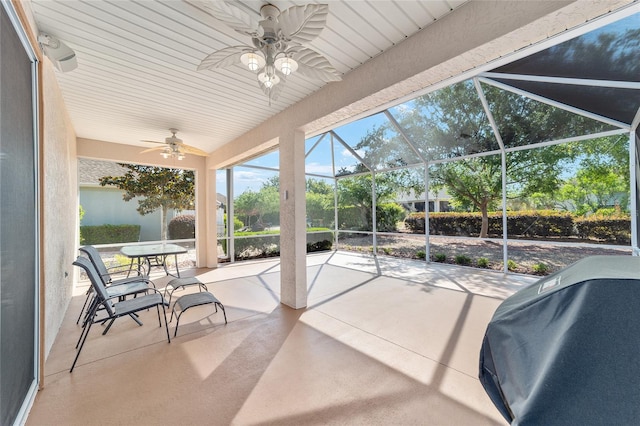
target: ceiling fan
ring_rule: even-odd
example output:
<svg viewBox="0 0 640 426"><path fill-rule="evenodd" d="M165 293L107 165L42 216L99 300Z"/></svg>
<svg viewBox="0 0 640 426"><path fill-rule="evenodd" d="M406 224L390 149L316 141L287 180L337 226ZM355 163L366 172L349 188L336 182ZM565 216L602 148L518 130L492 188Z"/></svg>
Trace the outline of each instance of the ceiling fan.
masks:
<svg viewBox="0 0 640 426"><path fill-rule="evenodd" d="M207 12L239 33L251 37L252 45L232 46L214 52L204 58L197 69L201 70L222 68L241 63L256 74L259 86L270 99L277 100L283 83L289 75L296 71L303 76L325 82L340 81L341 77L337 71L324 56L305 45L315 39L325 27L328 10L328 4L312 4L291 7L282 11L272 4L264 4L260 10L262 20L258 21L250 14L229 2L206 0L188 0L191 4Z"/></svg>
<svg viewBox="0 0 640 426"><path fill-rule="evenodd" d="M179 129L171 128L169 130L173 136L165 138L165 142L161 142L146 140L141 141L143 142L159 144L165 145L144 150L140 154L155 151L159 151L163 158L176 158L179 160L185 159L185 154L192 154L200 156L207 156L207 153L197 148L184 144L183 141L175 136Z"/></svg>

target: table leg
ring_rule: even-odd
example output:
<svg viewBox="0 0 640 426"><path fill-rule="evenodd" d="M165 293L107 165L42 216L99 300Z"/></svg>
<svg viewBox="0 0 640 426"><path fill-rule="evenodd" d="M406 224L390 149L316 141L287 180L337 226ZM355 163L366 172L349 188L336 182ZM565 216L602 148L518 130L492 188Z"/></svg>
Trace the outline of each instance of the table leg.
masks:
<svg viewBox="0 0 640 426"><path fill-rule="evenodd" d="M175 277L180 278L179 266L178 265L177 254L174 254L174 258L176 270L176 275L174 275L170 273L167 267L166 258L167 260L168 255L164 255L162 258L162 265L165 271L166 275L176 276Z"/></svg>
<svg viewBox="0 0 640 426"><path fill-rule="evenodd" d="M130 274L131 271L133 266L134 260L132 257L131 259L128 272L127 273L127 278L129 278Z"/></svg>
<svg viewBox="0 0 640 426"><path fill-rule="evenodd" d="M180 275L179 268L177 257L177 254L174 254L175 264L177 276L179 279Z"/></svg>

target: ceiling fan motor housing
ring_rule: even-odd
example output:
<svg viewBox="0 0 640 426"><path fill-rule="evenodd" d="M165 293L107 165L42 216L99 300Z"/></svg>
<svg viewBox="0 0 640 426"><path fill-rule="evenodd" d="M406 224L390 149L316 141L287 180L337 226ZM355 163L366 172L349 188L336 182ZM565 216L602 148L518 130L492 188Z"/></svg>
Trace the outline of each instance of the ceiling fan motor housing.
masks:
<svg viewBox="0 0 640 426"><path fill-rule="evenodd" d="M278 22L278 17L280 14L280 10L276 6L269 4L265 4L260 10L261 15L263 19L260 23L264 31L264 33L260 40L267 45L272 44L276 42L278 38L277 30Z"/></svg>
<svg viewBox="0 0 640 426"><path fill-rule="evenodd" d="M274 5L270 4L266 4L261 7L260 12L263 19L267 20L271 19L272 20L277 20L277 18L280 14L280 12L279 8Z"/></svg>

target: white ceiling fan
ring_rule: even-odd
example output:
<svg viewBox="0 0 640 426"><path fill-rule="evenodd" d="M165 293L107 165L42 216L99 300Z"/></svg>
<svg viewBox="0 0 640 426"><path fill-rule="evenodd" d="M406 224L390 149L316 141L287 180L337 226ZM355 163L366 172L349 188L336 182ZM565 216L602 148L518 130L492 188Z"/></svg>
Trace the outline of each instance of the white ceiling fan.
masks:
<svg viewBox="0 0 640 426"><path fill-rule="evenodd" d="M212 53L203 59L197 70L224 68L241 62L257 75L259 85L270 100L278 98L283 83L290 74L296 71L306 77L327 82L340 81L341 77L337 71L324 56L305 45L315 39L325 27L328 11L328 4L312 4L291 7L282 11L272 4L264 4L260 10L262 20L258 21L250 14L231 3L221 1L189 0L190 3L207 12L241 34L250 36L253 45L231 46Z"/></svg>
<svg viewBox="0 0 640 426"><path fill-rule="evenodd" d="M147 149L141 152L141 154L156 151L161 151L160 154L165 158L176 158L179 160L185 159L185 154L192 154L200 156L207 156L207 153L195 147L184 144L183 141L175 136L179 129L171 128L169 130L173 136L165 138L164 142L153 141L149 140L143 140L142 142L161 144L162 146Z"/></svg>

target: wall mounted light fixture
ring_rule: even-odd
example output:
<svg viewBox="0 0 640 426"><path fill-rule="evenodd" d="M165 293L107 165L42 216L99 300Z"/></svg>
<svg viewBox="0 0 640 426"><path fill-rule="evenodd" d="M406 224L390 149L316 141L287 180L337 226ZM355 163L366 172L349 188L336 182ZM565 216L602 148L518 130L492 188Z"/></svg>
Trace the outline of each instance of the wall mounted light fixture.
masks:
<svg viewBox="0 0 640 426"><path fill-rule="evenodd" d="M62 72L68 72L77 68L77 61L75 52L67 45L58 39L46 33L39 33L38 40L44 53L52 62L56 69Z"/></svg>

